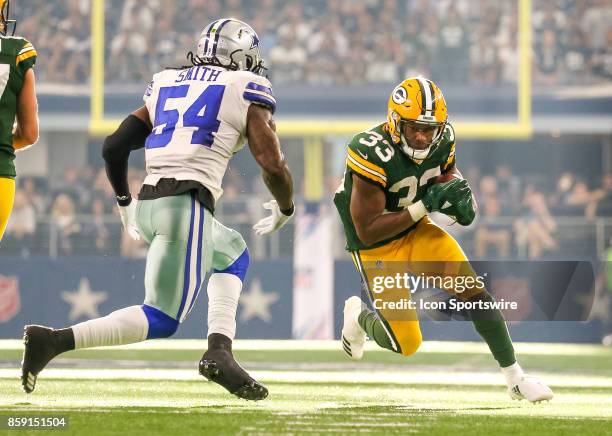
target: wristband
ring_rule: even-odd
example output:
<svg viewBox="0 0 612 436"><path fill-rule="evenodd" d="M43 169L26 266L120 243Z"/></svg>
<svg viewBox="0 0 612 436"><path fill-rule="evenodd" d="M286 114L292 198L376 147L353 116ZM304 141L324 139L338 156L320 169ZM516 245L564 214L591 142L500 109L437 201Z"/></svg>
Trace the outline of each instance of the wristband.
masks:
<svg viewBox="0 0 612 436"><path fill-rule="evenodd" d="M122 207L126 207L127 206L131 203L132 199L131 195L129 193L128 195L120 196L116 196L116 200L118 205Z"/></svg>
<svg viewBox="0 0 612 436"><path fill-rule="evenodd" d="M291 206L291 207L287 209L279 209L282 214L286 216L292 216L295 210L295 206L293 202Z"/></svg>
<svg viewBox="0 0 612 436"><path fill-rule="evenodd" d="M407 207L407 211L408 211L412 219L415 224L417 222L425 216L427 215L427 210L422 200L417 201L419 202L414 203Z"/></svg>

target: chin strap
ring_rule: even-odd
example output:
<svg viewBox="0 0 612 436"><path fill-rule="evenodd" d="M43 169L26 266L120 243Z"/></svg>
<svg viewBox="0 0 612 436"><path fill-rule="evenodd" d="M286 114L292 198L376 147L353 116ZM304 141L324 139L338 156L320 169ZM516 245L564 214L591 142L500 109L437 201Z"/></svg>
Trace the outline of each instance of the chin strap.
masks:
<svg viewBox="0 0 612 436"><path fill-rule="evenodd" d="M402 147L404 151L411 159L420 164L424 160L428 157L432 147L432 144L427 148L423 150L417 150L409 146L403 134L400 134L400 136L403 147Z"/></svg>

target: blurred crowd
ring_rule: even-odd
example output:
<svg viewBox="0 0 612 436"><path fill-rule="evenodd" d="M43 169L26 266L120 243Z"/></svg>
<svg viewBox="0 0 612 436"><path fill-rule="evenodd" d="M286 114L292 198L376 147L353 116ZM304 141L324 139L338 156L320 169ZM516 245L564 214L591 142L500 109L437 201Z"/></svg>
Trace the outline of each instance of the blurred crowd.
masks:
<svg viewBox="0 0 612 436"><path fill-rule="evenodd" d="M104 169L96 170L90 167L66 168L62 178L49 178L25 177L19 178L13 211L8 224L2 250L3 254L16 254L26 257L32 254L49 255L50 251L57 250L57 255L101 254L115 254L119 252L127 257L131 256L134 248L122 231L117 212L114 193L107 179ZM142 179L133 181L134 192ZM138 170L131 173L136 177L143 177Z"/></svg>
<svg viewBox="0 0 612 436"><path fill-rule="evenodd" d="M491 174L485 174L477 167L470 167L463 173L470 182L479 206L479 213L474 224L467 229L456 226L449 227L449 231L462 231L458 236L470 254L476 258L502 258L517 257L534 259L564 253L596 255L593 225L597 217L612 217L612 175L605 175L601 181L587 179L587 174L561 173L557 179L542 181L541 175L514 175L508 166L500 165ZM143 257L147 251L144 242L132 241L122 230L115 204L115 197L104 170L86 166L66 169L61 178L44 178L20 177L13 210L2 245L2 254L25 256L40 254L47 255L55 249L57 255L121 255L125 257ZM217 206L217 216L226 224L237 229L249 240L252 236L251 225L261 212L260 202L266 191L258 172L231 166L224 180L225 194ZM141 169L130 168L130 188L135 197L145 174ZM340 240L339 246L343 245L343 237L340 230L337 235ZM563 219L572 221L564 227Z"/></svg>
<svg viewBox="0 0 612 436"><path fill-rule="evenodd" d="M67 167L60 177L18 177L13 211L9 220L0 251L2 255L16 255L26 257L33 255L119 255L125 257L145 257L147 248L144 241L133 241L122 229L116 205L115 195L103 168L96 169L90 166ZM223 201L217 206L216 215L250 238L252 219L262 213L259 198L266 189L260 177L248 181L243 174L239 173L235 166L231 166L225 174ZM142 168L129 167L129 183L132 196L136 198L146 174Z"/></svg>
<svg viewBox="0 0 612 436"><path fill-rule="evenodd" d="M493 174L481 174L478 168L472 167L464 174L471 183L479 208L477 219L470 229L472 240L472 253L477 258L507 258L515 256L532 259L569 255L594 255L596 247L596 232L592 225L596 217L608 217L612 215L612 175L608 174L590 187L584 175L565 172L552 181L554 185L538 183L538 178L527 175L517 177L508 166L499 165ZM572 224L561 227L559 220L572 220Z"/></svg>
<svg viewBox="0 0 612 436"><path fill-rule="evenodd" d="M167 66L185 65L187 52L193 49L200 30L215 18L232 15L251 24L259 34L271 78L275 84L329 85L397 82L409 75L421 73L446 84L474 84L479 86L513 84L517 81L519 61L517 46L518 24L517 1L487 0L315 0L301 1L254 0L106 0L106 77L109 82L148 83L152 74ZM612 78L612 3L608 0L533 0L533 66L535 84L554 85L598 83ZM69 83L88 82L91 42L90 27L90 2L86 0L62 0L51 2L23 0L16 5L20 34L31 38L39 53L38 73L43 81Z"/></svg>

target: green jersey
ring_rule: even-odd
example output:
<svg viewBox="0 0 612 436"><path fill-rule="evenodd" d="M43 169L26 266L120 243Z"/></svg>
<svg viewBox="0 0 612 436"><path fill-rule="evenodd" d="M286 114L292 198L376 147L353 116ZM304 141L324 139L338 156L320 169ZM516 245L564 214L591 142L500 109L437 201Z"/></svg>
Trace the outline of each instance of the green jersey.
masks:
<svg viewBox="0 0 612 436"><path fill-rule="evenodd" d="M353 181L352 174L380 187L384 192L386 199L385 213L402 211L422 198L434 178L455 165L455 144L454 131L449 122L446 127L443 135L433 153L419 164L413 161L394 144L383 123L354 136L348 145L348 153L344 178L334 197L334 201L340 215L345 231L347 243L347 250L352 251L379 247L404 236L412 230L414 226L386 240L367 246L358 237L351 217L350 206Z"/></svg>
<svg viewBox="0 0 612 436"><path fill-rule="evenodd" d="M29 68L32 68L36 61L37 53L31 43L21 37L10 37L0 36L0 177L14 178L16 174L13 160L15 156L13 146L13 127L17 111L18 97L23 85L25 74Z"/></svg>

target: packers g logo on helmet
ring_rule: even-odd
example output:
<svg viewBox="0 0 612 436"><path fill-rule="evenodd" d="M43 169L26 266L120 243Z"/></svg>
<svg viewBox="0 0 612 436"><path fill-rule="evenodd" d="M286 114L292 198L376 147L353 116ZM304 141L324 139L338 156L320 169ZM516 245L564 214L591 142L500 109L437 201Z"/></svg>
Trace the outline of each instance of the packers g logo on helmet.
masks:
<svg viewBox="0 0 612 436"><path fill-rule="evenodd" d="M16 24L17 24L16 20L9 20L10 6L10 0L0 0L0 35L6 36L8 32L8 27L10 23L14 26L10 35L14 35L16 28Z"/></svg>
<svg viewBox="0 0 612 436"><path fill-rule="evenodd" d="M419 77L408 78L395 87L390 96L388 103L387 127L393 141L397 145L412 159L416 161L422 161L432 154L443 135L448 116L445 99L439 87L431 80L418 76ZM403 129L404 123L409 123L417 128L428 129L434 129L432 140L425 149L415 149L403 135Z"/></svg>

